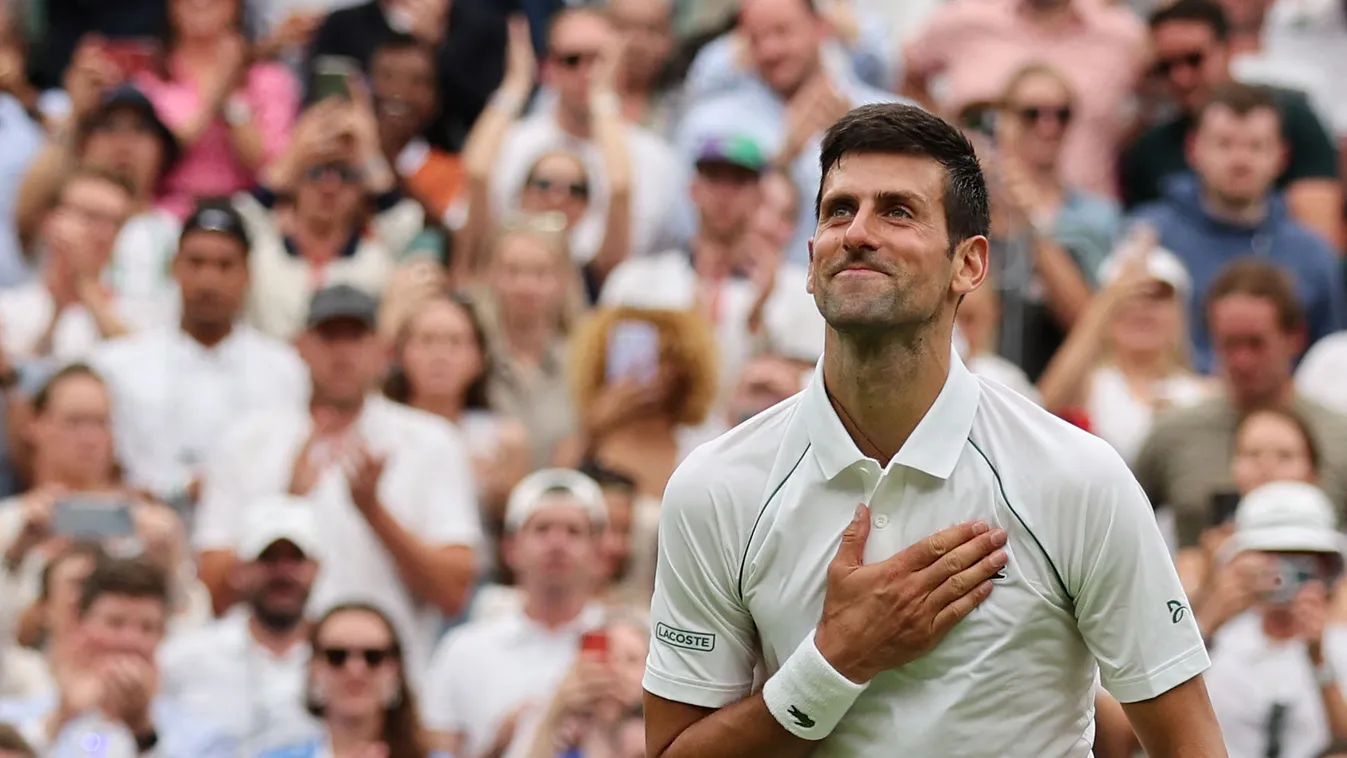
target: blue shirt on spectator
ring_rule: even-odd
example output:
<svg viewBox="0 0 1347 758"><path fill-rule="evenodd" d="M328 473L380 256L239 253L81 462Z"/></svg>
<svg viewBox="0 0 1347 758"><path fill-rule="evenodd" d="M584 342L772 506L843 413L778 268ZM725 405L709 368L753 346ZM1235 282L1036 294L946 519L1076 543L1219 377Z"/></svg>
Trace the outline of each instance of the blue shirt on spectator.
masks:
<svg viewBox="0 0 1347 758"><path fill-rule="evenodd" d="M1280 193L1268 197L1266 216L1255 225L1242 225L1212 216L1205 208L1198 178L1190 173L1173 175L1164 182L1164 199L1138 208L1133 218L1155 227L1160 245L1172 251L1186 266L1194 284L1189 312L1195 367L1205 374L1214 369L1214 357L1206 326L1205 310L1207 293L1222 269L1234 260L1251 255L1270 260L1283 268L1292 276L1308 319L1308 338L1312 342L1342 328L1344 312L1342 274L1338 258L1331 245L1292 218Z"/></svg>
<svg viewBox="0 0 1347 758"><path fill-rule="evenodd" d="M309 741L290 746L265 751L256 758L326 758L332 754L327 745L325 738L316 738ZM448 753L441 751L431 751L425 758L455 758Z"/></svg>
<svg viewBox="0 0 1347 758"><path fill-rule="evenodd" d="M18 100L8 94L0 94L0 145L5 146L0 152L0 288L13 286L27 281L31 274L31 270L23 255L15 226L16 208L20 184L30 165L42 146L44 139L44 131L28 114Z"/></svg>
<svg viewBox="0 0 1347 758"><path fill-rule="evenodd" d="M158 758L238 758L238 749L234 739L206 719L165 698L159 697L150 705L158 742L153 754ZM34 728L41 730L59 703L53 693L27 700L0 702L0 722L13 724L26 736ZM51 742L48 750L42 753L50 758L83 758L91 754L87 747L91 733L88 725L78 720L67 725Z"/></svg>

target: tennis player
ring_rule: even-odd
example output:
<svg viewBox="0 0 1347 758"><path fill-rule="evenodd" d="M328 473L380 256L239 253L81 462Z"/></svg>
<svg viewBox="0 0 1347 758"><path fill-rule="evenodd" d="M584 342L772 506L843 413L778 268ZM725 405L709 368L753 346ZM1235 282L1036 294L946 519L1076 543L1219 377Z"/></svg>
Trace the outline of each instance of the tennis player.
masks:
<svg viewBox="0 0 1347 758"><path fill-rule="evenodd" d="M973 377L950 348L956 307L986 277L990 210L985 182L971 145L955 128L918 108L888 104L859 107L831 128L823 141L817 232L811 244L809 288L828 326L824 359L807 389L694 452L668 482L661 520L651 648L645 677L648 754L654 758L960 758L1080 758L1091 754L1096 682L1117 698L1151 758L1213 758L1227 755L1200 676L1209 664L1199 631L1145 496L1110 445L1057 419L1002 385Z"/></svg>

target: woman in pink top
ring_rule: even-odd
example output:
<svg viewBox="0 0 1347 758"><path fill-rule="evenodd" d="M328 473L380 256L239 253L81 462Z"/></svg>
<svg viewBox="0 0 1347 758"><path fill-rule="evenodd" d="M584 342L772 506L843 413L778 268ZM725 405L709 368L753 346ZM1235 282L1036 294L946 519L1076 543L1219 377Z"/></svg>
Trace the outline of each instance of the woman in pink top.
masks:
<svg viewBox="0 0 1347 758"><path fill-rule="evenodd" d="M284 149L298 109L299 85L291 73L282 64L268 62L250 63L247 42L242 32L242 0L168 0L169 29L159 71L140 75L136 80L180 142L182 157L161 184L159 205L183 219L188 215L197 196L225 196L253 187L260 171Z"/></svg>

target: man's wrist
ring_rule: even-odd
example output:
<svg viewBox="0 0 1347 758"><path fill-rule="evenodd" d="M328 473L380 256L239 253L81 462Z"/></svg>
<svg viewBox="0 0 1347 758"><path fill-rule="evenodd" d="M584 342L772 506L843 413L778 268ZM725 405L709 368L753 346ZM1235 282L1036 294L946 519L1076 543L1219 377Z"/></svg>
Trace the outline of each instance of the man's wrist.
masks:
<svg viewBox="0 0 1347 758"><path fill-rule="evenodd" d="M820 655L835 671L854 683L860 685L866 685L873 677L874 673L861 670L840 651L825 632L821 637L817 630L814 636L814 644Z"/></svg>

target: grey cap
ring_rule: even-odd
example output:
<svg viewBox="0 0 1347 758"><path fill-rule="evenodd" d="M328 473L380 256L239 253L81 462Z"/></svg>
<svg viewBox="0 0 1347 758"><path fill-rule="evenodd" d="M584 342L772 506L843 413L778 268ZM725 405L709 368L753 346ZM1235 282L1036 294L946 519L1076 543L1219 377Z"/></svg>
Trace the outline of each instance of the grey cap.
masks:
<svg viewBox="0 0 1347 758"><path fill-rule="evenodd" d="M357 321L372 329L376 323L378 308L378 301L366 292L347 284L337 284L325 288L315 293L311 299L305 327L311 329L330 321L340 319L348 319Z"/></svg>

